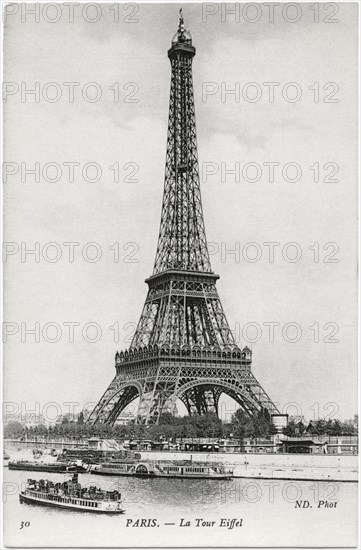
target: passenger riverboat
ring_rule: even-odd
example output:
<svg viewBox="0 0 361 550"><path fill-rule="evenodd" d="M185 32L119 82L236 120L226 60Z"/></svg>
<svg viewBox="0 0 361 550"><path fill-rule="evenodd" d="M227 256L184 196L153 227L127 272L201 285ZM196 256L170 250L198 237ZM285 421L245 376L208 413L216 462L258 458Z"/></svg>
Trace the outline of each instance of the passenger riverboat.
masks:
<svg viewBox="0 0 361 550"><path fill-rule="evenodd" d="M20 503L24 503L57 507L79 511L92 512L106 514L117 514L124 513L121 502L121 494L117 491L104 491L93 486L82 488L78 480L78 474L74 473L71 480L61 483L54 483L48 480L28 480L25 491L22 491L19 496Z"/></svg>
<svg viewBox="0 0 361 550"><path fill-rule="evenodd" d="M22 460L16 461L9 461L8 466L9 470L18 470L37 471L44 472L61 473L76 472L83 473L87 471L87 465L74 463L64 462L51 462L49 463L32 461Z"/></svg>
<svg viewBox="0 0 361 550"><path fill-rule="evenodd" d="M225 480L233 478L233 471L225 469L223 465L217 464L201 463L186 461L181 461L177 462L173 461L166 462L154 461L144 461L135 462L117 461L106 462L92 466L90 472L95 475L129 476L142 477L158 477L192 479L196 478Z"/></svg>

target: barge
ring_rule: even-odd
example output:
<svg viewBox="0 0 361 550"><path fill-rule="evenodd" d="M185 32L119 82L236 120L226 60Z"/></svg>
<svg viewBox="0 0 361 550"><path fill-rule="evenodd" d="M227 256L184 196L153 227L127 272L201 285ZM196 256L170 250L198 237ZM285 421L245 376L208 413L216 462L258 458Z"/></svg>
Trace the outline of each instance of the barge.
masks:
<svg viewBox="0 0 361 550"><path fill-rule="evenodd" d="M64 462L53 462L48 463L23 460L19 460L17 461L9 461L8 466L9 470L17 470L38 471L42 472L63 473L73 472L84 473L88 471L88 465Z"/></svg>

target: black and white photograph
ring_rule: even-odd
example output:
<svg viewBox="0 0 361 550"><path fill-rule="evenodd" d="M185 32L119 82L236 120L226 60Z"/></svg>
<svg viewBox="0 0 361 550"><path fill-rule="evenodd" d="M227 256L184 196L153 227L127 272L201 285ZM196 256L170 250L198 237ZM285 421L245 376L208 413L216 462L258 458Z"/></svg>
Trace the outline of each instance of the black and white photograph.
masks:
<svg viewBox="0 0 361 550"><path fill-rule="evenodd" d="M355 2L78 2L7 2L2 5L3 95L3 281L2 546L13 548L146 548L359 547L358 490L358 363L358 76L359 4Z"/></svg>

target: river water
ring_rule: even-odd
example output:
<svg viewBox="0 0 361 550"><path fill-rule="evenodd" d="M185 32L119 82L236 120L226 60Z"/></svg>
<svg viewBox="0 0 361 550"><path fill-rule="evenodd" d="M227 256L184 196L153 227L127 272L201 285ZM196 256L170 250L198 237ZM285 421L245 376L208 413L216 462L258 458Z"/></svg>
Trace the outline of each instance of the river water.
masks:
<svg viewBox="0 0 361 550"><path fill-rule="evenodd" d="M354 546L357 541L357 484L299 481L236 479L228 481L205 480L152 479L95 476L88 474L78 475L81 486L96 485L104 489L117 489L121 491L125 513L121 515L106 516L19 503L19 492L28 478L38 479L43 478L59 481L69 479L70 475L20 471L11 471L4 469L4 488L5 544L11 546L42 546L46 547L63 546L78 547L84 546L99 547L170 546L175 547L196 546ZM230 528L220 525L221 520L242 520L241 526ZM136 526L139 519L149 520L154 526ZM319 500L329 502L333 507L319 506ZM302 508L296 508L296 500L302 501Z"/></svg>

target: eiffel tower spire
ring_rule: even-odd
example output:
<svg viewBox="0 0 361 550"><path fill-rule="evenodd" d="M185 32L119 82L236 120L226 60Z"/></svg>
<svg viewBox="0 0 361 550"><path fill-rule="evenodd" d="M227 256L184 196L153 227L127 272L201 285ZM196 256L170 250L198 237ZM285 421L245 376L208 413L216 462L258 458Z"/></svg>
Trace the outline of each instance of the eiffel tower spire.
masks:
<svg viewBox="0 0 361 550"><path fill-rule="evenodd" d="M171 65L171 80L164 192L159 236L153 274L147 281L150 288L139 323L131 344L131 350L146 345L161 345L165 343L180 345L235 345L234 338L230 330L214 283L220 277L212 272L207 245L202 208L198 164L194 100L192 76L192 62L196 52L192 42L191 34L185 29L182 11L180 11L180 22L168 53Z"/></svg>
<svg viewBox="0 0 361 550"><path fill-rule="evenodd" d="M117 352L115 358L116 375L87 421L113 424L121 411L139 396L138 423L158 422L161 413L174 411L176 399L181 399L190 414L201 414L211 411L218 412L218 404L221 393L229 394L250 416L266 408L270 414L278 413L277 409L251 372L252 353L247 347L242 350L238 348L227 322L216 287L216 281L220 278L211 269L204 225L199 180L192 70L192 62L196 53L190 32L185 29L182 10L180 10L179 27L173 38L168 54L171 65L171 79L165 181L159 237L153 273L147 280L148 294L129 350Z"/></svg>
<svg viewBox="0 0 361 550"><path fill-rule="evenodd" d="M192 38L189 32L185 28L182 10L180 10L180 18L179 27L172 40L172 45L168 53L171 65L171 81L164 193L158 246L155 261L153 275L169 269L177 269L207 272L211 272L210 262L204 226L199 179L195 115L192 72L192 62L196 52L192 44Z"/></svg>

